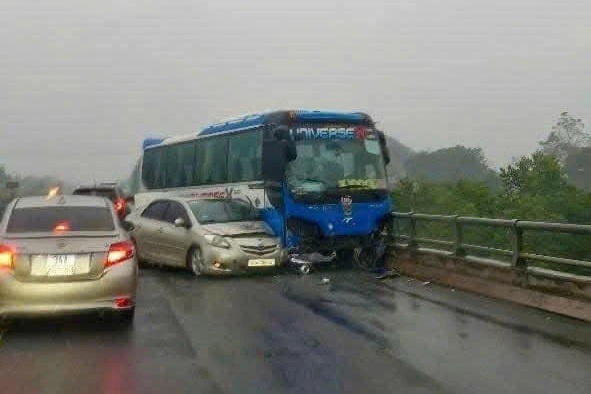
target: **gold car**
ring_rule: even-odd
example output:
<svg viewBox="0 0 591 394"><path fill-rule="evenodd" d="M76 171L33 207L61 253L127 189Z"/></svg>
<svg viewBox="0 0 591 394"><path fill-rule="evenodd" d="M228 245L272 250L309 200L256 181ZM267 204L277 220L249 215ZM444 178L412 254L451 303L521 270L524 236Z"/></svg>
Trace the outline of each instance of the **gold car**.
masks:
<svg viewBox="0 0 591 394"><path fill-rule="evenodd" d="M125 221L130 223L130 233L135 243L139 260L170 266L185 267L195 276L205 274L220 275L253 272L278 267L285 261L286 255L279 240L259 218L256 209L249 203L240 199L187 199L171 197L158 199L128 215Z"/></svg>
<svg viewBox="0 0 591 394"><path fill-rule="evenodd" d="M126 231L122 227L110 202L102 197L56 195L52 197L31 197L17 198L8 206L0 227L0 316L20 316L66 314L83 311L102 312L115 312L121 322L132 324L134 316L138 270L134 247Z"/></svg>

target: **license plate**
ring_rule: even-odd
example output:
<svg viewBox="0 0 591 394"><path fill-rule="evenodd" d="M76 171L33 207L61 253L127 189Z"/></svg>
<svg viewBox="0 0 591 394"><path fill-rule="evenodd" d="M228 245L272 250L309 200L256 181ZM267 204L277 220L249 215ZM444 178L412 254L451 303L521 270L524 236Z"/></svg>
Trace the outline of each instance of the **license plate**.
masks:
<svg viewBox="0 0 591 394"><path fill-rule="evenodd" d="M250 259L248 262L248 266L251 267L264 267L275 266L275 259Z"/></svg>
<svg viewBox="0 0 591 394"><path fill-rule="evenodd" d="M50 276L63 276L72 275L76 274L76 255L48 255L45 266L46 271L45 275Z"/></svg>

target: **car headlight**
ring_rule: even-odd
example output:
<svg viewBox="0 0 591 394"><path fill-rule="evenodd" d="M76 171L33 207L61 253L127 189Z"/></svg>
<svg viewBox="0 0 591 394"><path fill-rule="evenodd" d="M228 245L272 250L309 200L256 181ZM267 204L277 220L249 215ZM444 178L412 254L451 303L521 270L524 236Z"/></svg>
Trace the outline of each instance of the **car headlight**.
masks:
<svg viewBox="0 0 591 394"><path fill-rule="evenodd" d="M218 235L211 234L208 234L204 235L205 240L211 245L216 247L225 248L230 248L230 245L228 241L223 237Z"/></svg>

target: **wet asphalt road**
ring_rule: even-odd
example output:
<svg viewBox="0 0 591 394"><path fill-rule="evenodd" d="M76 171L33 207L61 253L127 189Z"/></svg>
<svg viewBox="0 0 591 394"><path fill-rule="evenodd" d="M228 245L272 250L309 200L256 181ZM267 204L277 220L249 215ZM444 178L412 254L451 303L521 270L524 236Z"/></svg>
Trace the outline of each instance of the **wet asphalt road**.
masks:
<svg viewBox="0 0 591 394"><path fill-rule="evenodd" d="M368 273L350 270L334 270L308 276L290 274L218 279L194 279L181 272L153 269L142 270L136 320L132 330L123 331L99 319L89 318L10 322L0 329L0 393L11 393L300 393L591 393L591 327L585 323L404 278L377 281ZM322 276L330 278L330 284L320 284Z"/></svg>

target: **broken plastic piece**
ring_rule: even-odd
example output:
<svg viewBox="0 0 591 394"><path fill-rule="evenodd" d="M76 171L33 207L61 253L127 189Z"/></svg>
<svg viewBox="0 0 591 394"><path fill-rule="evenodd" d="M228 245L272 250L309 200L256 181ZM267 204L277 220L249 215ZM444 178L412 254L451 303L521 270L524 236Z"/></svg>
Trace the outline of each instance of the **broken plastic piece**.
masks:
<svg viewBox="0 0 591 394"><path fill-rule="evenodd" d="M398 271L394 270L389 270L391 271L385 271L379 275L376 276L376 279L380 279L391 278L395 277L400 276L400 273Z"/></svg>
<svg viewBox="0 0 591 394"><path fill-rule="evenodd" d="M304 275L306 275L310 273L311 269L311 265L309 264L303 264L299 266L299 272Z"/></svg>

